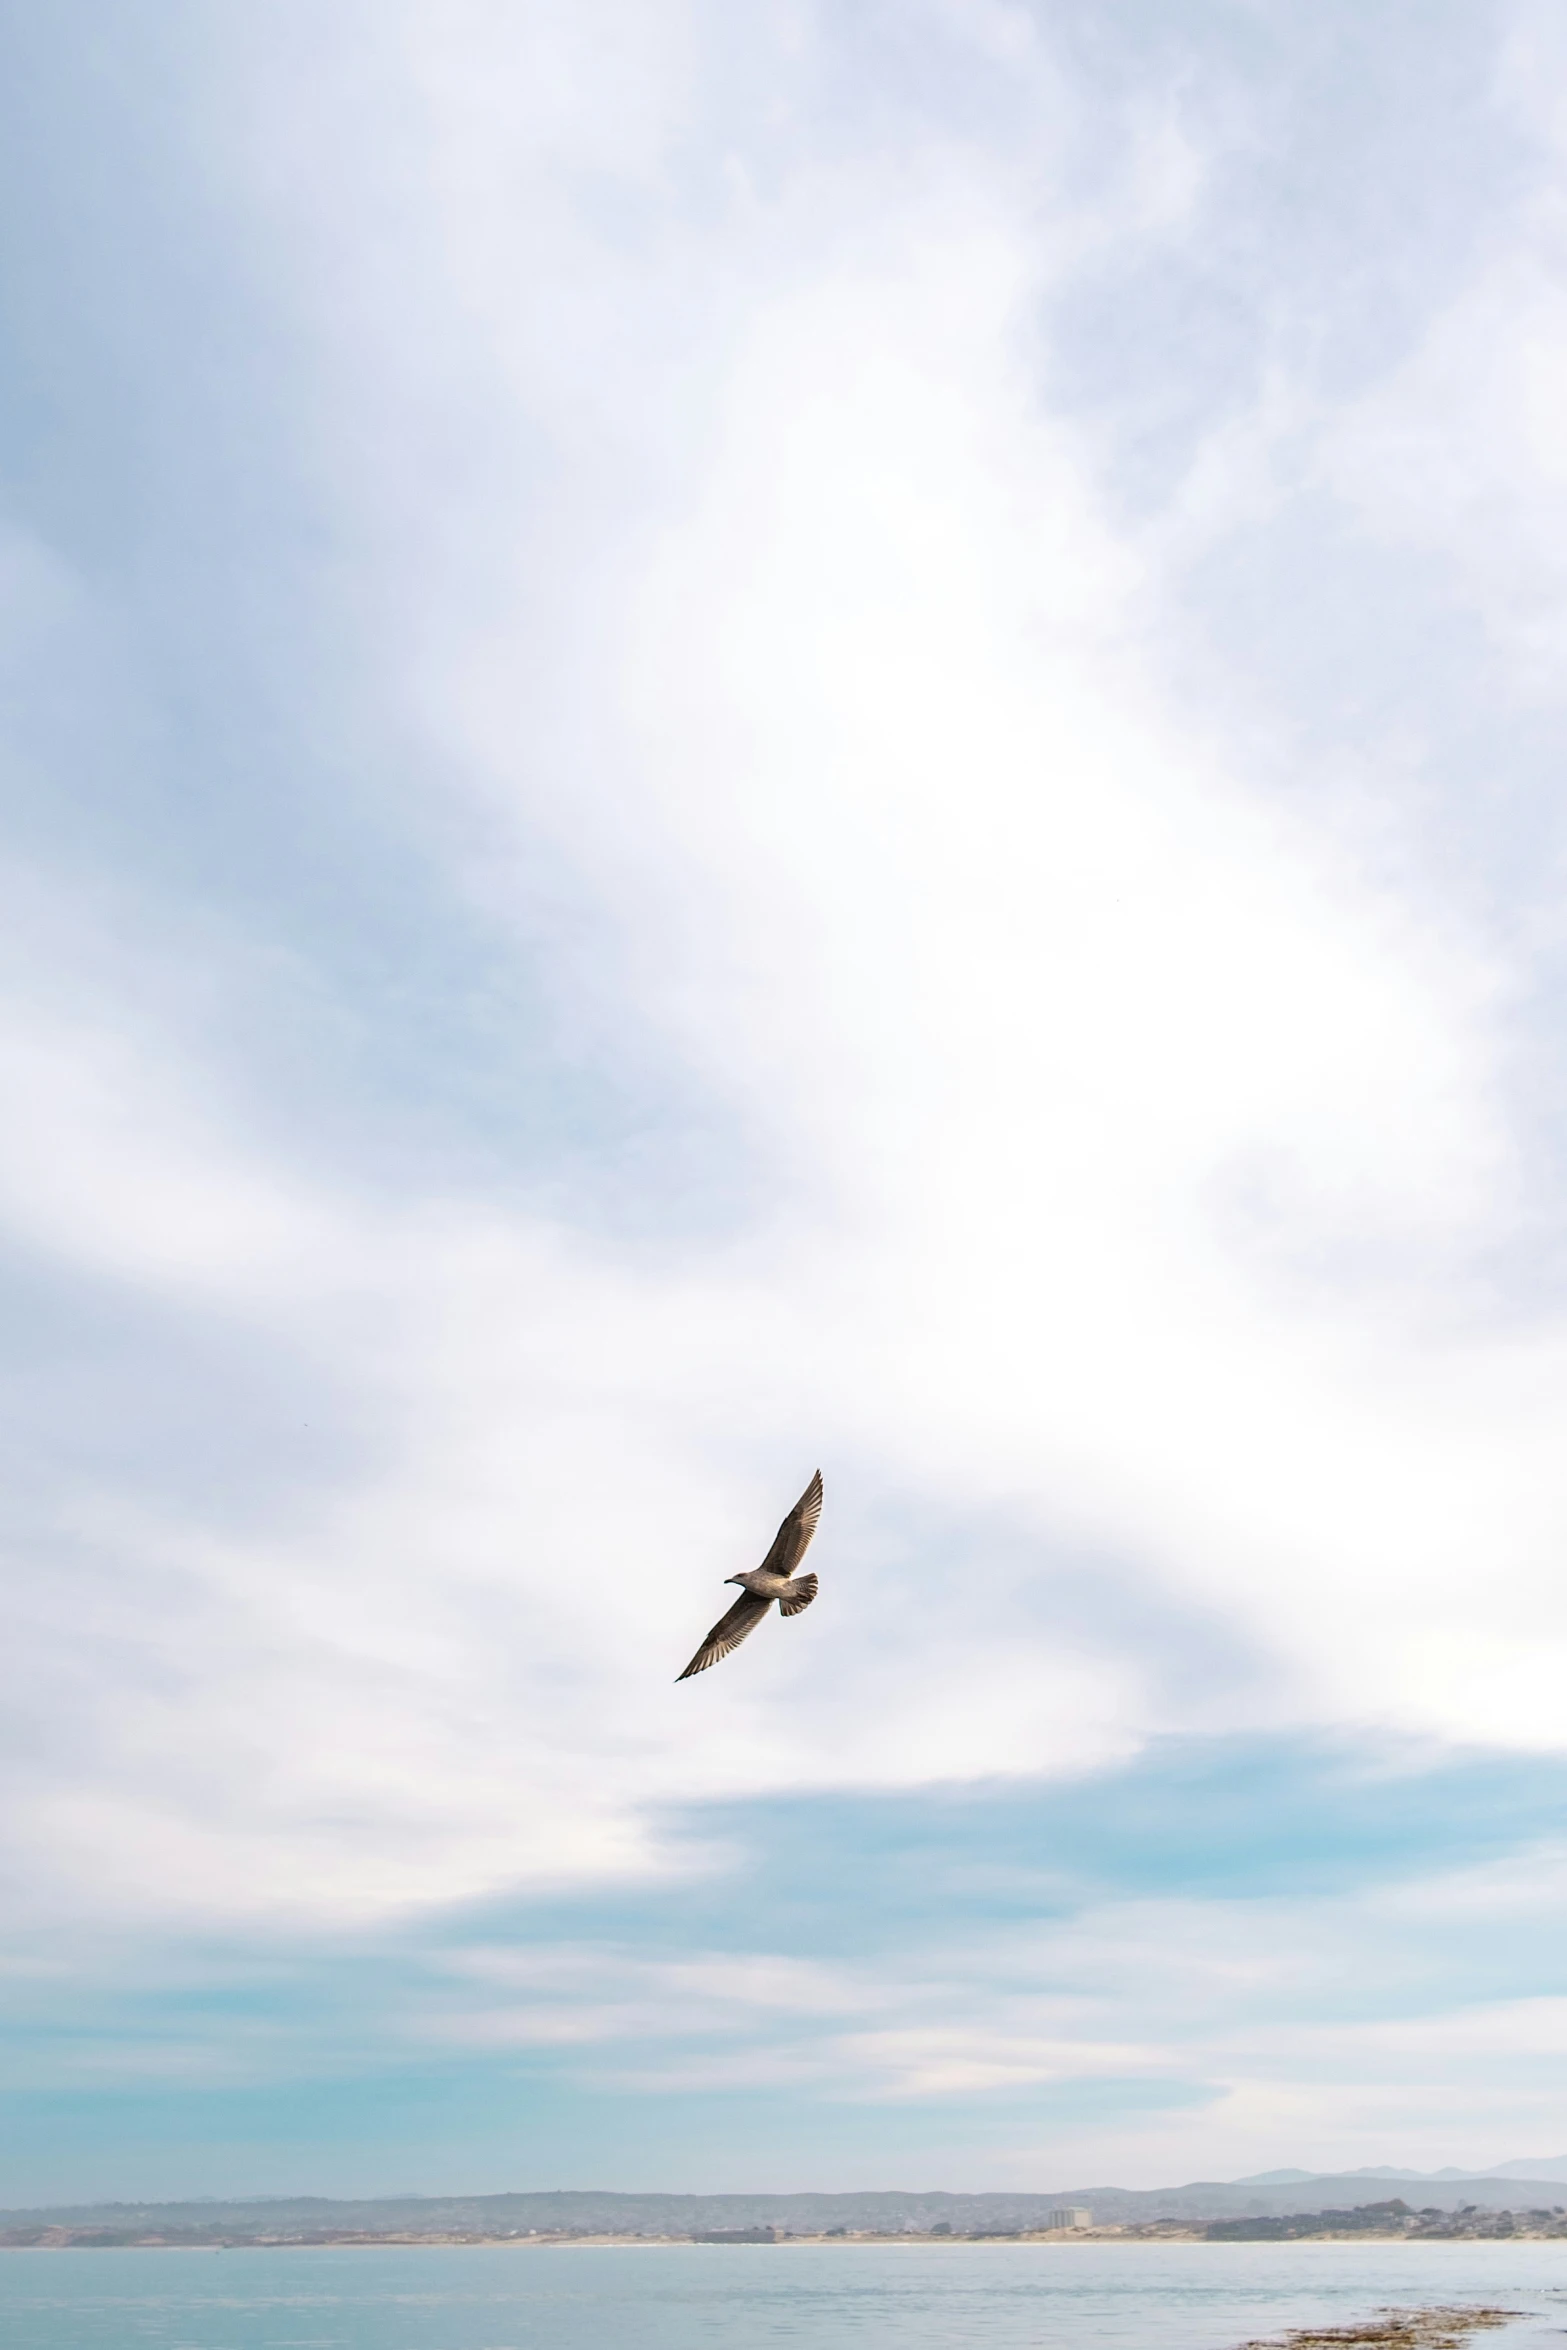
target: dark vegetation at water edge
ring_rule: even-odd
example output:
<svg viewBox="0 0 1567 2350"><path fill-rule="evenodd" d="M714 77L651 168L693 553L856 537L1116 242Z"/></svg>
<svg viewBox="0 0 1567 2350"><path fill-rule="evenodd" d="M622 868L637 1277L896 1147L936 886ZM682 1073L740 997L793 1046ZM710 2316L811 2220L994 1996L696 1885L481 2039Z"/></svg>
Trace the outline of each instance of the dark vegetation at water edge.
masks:
<svg viewBox="0 0 1567 2350"><path fill-rule="evenodd" d="M1532 2238L1567 2236L1567 2212L1561 2205L1518 2212L1465 2207L1453 2213L1431 2205L1415 2211L1401 2197L1347 2209L1329 2209L1270 2217L1242 2217L1210 2223L1203 2232L1208 2241L1290 2241L1316 2237L1368 2236L1450 2240L1505 2239L1525 2233Z"/></svg>

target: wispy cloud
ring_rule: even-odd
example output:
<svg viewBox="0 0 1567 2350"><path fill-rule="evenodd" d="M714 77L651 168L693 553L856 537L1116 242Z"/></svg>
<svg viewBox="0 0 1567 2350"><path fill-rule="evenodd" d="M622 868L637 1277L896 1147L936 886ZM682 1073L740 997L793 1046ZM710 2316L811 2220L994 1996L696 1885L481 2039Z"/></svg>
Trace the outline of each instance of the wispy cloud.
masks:
<svg viewBox="0 0 1567 2350"><path fill-rule="evenodd" d="M104 27L112 74L42 23L13 26L16 410L0 428L8 823L0 953L0 1254L11 1297L5 1869L36 1949L243 1950L392 1969L362 2061L418 2047L591 2050L632 2100L728 2077L932 2103L1112 2078L1147 2100L1147 2142L1293 2159L1346 1978L1377 1966L1390 1992L1333 2057L1443 2160L1438 2019L1490 2013L1553 2061L1553 1983L1486 1973L1472 1926L1541 1891L1539 1767L1561 1749L1564 1319L1558 1098L1557 247L1563 159L1546 14L1521 4L1430 29L1335 8L1285 22L1213 8L822 10L472 4ZM760 1925L704 1942L696 1910L751 1880L743 1802L833 1804L933 1870L942 1910L881 1989L819 1886ZM1294 1887L1247 1885L1263 1836L1232 1806L1204 1844L1190 1741L1268 1733L1381 1754L1396 1834L1378 1846L1311 1772ZM822 1606L695 1687L671 1686L693 1638L818 1457L829 1475ZM548 1903L662 1901L690 1901L686 1945L639 1957ZM406 1936L530 1902L530 1958L483 1938L410 1992ZM1013 1806L1045 1784L1096 1821L1125 1878L1109 1891ZM1486 1834L1394 1794L1459 1754L1490 1790ZM329 2065L324 2032L257 2012L246 2066ZM1145 1756L1188 1871L1123 1827ZM899 1812L970 1790L984 1864ZM1489 2114L1458 2036L1447 2113ZM1419 1900L1455 1966L1420 1972Z"/></svg>

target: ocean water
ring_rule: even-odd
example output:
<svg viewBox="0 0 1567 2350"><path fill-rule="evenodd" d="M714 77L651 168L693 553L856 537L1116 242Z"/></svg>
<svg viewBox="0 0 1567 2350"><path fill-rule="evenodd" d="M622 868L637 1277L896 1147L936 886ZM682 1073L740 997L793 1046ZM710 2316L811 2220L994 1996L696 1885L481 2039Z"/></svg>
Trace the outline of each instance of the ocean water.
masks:
<svg viewBox="0 0 1567 2350"><path fill-rule="evenodd" d="M1476 2338L1501 2350L1561 2350L1567 2339L1567 2240L1550 2244L1036 2245L301 2248L212 2252L146 2250L0 2251L0 2343L4 2350L884 2350L1220 2350L1306 2322L1350 2323L1385 2305L1490 2302L1521 2311L1517 2327Z"/></svg>

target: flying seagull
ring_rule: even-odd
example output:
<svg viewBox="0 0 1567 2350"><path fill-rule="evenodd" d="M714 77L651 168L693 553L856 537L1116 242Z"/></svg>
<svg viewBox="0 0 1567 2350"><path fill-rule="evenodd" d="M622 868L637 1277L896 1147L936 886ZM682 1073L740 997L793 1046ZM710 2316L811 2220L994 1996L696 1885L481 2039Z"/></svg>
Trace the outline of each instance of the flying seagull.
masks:
<svg viewBox="0 0 1567 2350"><path fill-rule="evenodd" d="M711 1630L678 1680L706 1670L737 1647L764 1617L774 1600L778 1601L781 1614L789 1617L808 1607L817 1594L818 1580L814 1573L796 1577L793 1573L811 1540L820 1517L823 1495L822 1479L819 1469L794 1507L785 1518L761 1567L725 1580L741 1586L741 1596Z"/></svg>

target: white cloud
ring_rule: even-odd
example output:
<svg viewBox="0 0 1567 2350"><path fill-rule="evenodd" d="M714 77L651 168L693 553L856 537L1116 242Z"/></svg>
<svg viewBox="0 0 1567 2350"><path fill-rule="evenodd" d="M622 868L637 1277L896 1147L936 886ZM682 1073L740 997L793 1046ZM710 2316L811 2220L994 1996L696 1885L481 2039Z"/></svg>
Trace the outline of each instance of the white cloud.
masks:
<svg viewBox="0 0 1567 2350"><path fill-rule="evenodd" d="M837 153L764 112L726 125L698 20L673 11L574 19L473 8L267 64L236 173L307 360L297 386L379 727L440 770L418 821L474 902L534 944L546 865L582 913L549 948L562 1017L704 1103L757 1170L739 1225L651 1244L527 1202L434 1189L410 1204L243 1119L194 1030L137 1011L132 938L91 1003L21 1005L7 1034L0 1204L13 1244L226 1326L281 1333L368 1429L364 1456L277 1522L242 1528L175 1483L156 1503L105 1480L61 1490L49 1539L97 1562L34 1607L39 1657L66 1651L113 1568L146 1594L87 1710L91 1760L25 1795L15 1829L29 1869L89 1900L266 1915L360 1917L497 1888L672 1865L649 1840L647 1805L755 1786L893 1785L1103 1763L1157 1729L1344 1720L1506 1744L1559 1745L1567 1491L1557 1430L1567 1337L1557 1310L1494 1317L1482 1267L1515 1226L1529 1171L1499 1083L1518 972L1445 911L1358 870L1341 840L1253 786L1218 709L1176 719L1154 683L1175 558L1114 521L1078 434L1042 407L1031 361L1039 294L1100 240L1189 223L1201 162L1154 107L1097 213L1015 158L904 114ZM671 1675L819 1453L830 1473L819 1608L678 1693ZM1051 1562L1089 1555L1238 1646L1252 1683L1172 1696L1155 1637L1054 1621ZM788 70L808 75L828 32L806 18ZM1001 11L973 25L980 48L1023 37ZM891 1493L935 1548L874 1518ZM948 1528L1007 1525L1007 1550Z"/></svg>
<svg viewBox="0 0 1567 2350"><path fill-rule="evenodd" d="M1437 905L1401 900L1228 766L1220 728L1198 738L1164 710L1139 661L1163 586L1097 505L1080 445L1038 408L1023 322L1077 223L1044 233L1012 166L933 135L917 164L871 150L841 174L808 152L775 180L767 217L665 218L649 284L713 286L724 329L697 343L699 393L648 414L642 373L621 401L590 336L570 346L617 464L646 491L587 618L573 589L571 696L592 679L594 759L563 774L530 660L531 602L498 600L463 652L416 622L420 715L484 808L502 859L492 904L542 831L599 895L639 1032L714 1088L778 1174L777 1214L723 1270L749 1278L770 1365L754 1425L807 1408L948 1506L1008 1500L1043 1525L1133 1553L1160 1582L1234 1614L1279 1656L1288 1708L1505 1740L1557 1737L1546 1685L1562 1635L1551 1567L1565 1512L1551 1431L1563 1357L1560 1325L1492 1326L1478 1269L1517 1212L1523 1177L1497 1080L1514 975ZM506 255L511 213L497 159L512 151L493 104L432 117L429 168L449 249L466 256L472 384L499 376L554 419L564 359L537 373ZM943 1769L997 1749L988 1699L940 1747ZM570 243L574 263L616 303L621 256ZM1101 1753L1139 1706L1124 1688L1077 1751ZM942 1642L943 1686L1007 1669L987 1642L965 1670ZM1497 1577L1530 1614L1527 1639L1496 1624ZM664 361L645 290L632 308L650 366ZM394 373L402 319L381 322L376 365ZM588 490L557 442L564 502ZM1478 1624L1475 1558L1493 1580ZM1003 1747L1010 1768L1056 1756Z"/></svg>
<svg viewBox="0 0 1567 2350"><path fill-rule="evenodd" d="M1320 487L1466 597L1507 652L1518 706L1551 696L1561 607L1557 165L1399 359L1340 400L1272 354L1254 401L1217 413L1160 521L1128 523L1101 481L1102 437L1041 392L1047 296L1125 248L1201 237L1217 172L1198 125L1151 98L1088 199L1059 161L1073 100L1032 20L1005 8L931 14L1023 92L1036 140L973 134L899 96L832 135L814 78L835 64L828 19L763 11L723 65L699 9L361 11L234 76L222 177L296 354L292 417L340 591L331 736L385 750L385 805L489 938L531 957L555 1032L652 1123L697 1134L665 1159L593 1134L542 1179L409 1178L277 1115L224 1012L253 943L73 867L29 882L28 972L8 953L0 1047L0 1230L11 1252L130 1330L131 1367L68 1376L11 1532L7 1718L29 1725L7 1805L17 1915L350 1932L497 1892L723 1868L661 1830L662 1808L714 1797L1088 1771L1163 1731L1347 1725L1519 1748L1562 1745L1565 1323L1556 1293L1499 1298L1495 1258L1530 1241L1552 1169L1513 1106L1517 1025L1541 930L1496 939L1337 829L1310 763L1212 684L1174 706L1187 564ZM1537 1862L1347 1907L1151 1902L1028 1935L915 1952L893 1981L775 1951L651 1961L617 1951L473 1952L399 2012L393 2033L452 2051L553 2049L637 2089L790 2081L870 2102L1139 2079L1213 2095L1209 2114L1070 2135L1074 2162L1232 2169L1291 2160L1449 2159L1455 2109L1510 2150L1550 2121L1561 2003L1459 1993L1418 1961L1488 1919L1550 1939L1559 1878ZM690 1687L672 1678L818 1457L829 1474L818 1608ZM150 1436L136 1414L164 1375L151 1326L259 1362L288 1405L216 1469L201 1454L202 1354ZM7 541L7 626L103 634L92 588L45 547ZM1405 2013L1332 2020L1345 1984L1373 1963L1406 1986ZM263 2076L288 2059L262 2034L221 2061ZM672 1173L723 1157L723 1212ZM203 2073L200 2037L125 2057ZM304 1453L315 1398L333 1419L326 1469Z"/></svg>

